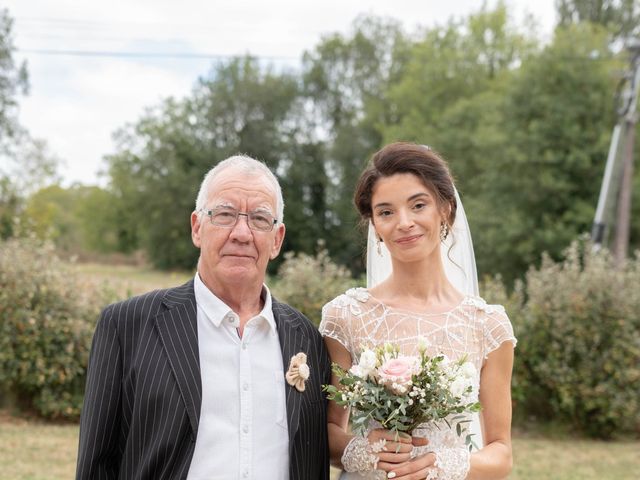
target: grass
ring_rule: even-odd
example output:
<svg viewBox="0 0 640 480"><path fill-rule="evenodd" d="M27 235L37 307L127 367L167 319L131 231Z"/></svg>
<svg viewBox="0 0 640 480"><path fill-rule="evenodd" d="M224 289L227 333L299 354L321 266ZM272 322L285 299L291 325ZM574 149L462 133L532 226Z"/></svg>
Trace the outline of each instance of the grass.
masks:
<svg viewBox="0 0 640 480"><path fill-rule="evenodd" d="M182 271L174 272L165 272L146 267L122 265L108 265L93 263L79 263L70 265L82 280L95 286L101 285L114 292L115 297L122 299L141 294L155 289L172 287L180 285L193 277L194 273Z"/></svg>
<svg viewBox="0 0 640 480"><path fill-rule="evenodd" d="M74 425L55 425L12 418L5 414L1 414L0 421L0 480L46 480L69 479L74 477L77 452L78 436L78 427Z"/></svg>
<svg viewBox="0 0 640 480"><path fill-rule="evenodd" d="M618 480L637 479L640 468L640 441L616 442L609 442L581 439L515 438L513 442L514 460L514 467L509 479L520 480L588 480L605 479Z"/></svg>
<svg viewBox="0 0 640 480"><path fill-rule="evenodd" d="M550 439L522 436L516 436L513 441L514 455L514 469L509 478L513 480L629 480L638 478L640 441L607 442L582 439ZM31 420L17 419L4 414L0 416L0 480L58 480L74 478L78 435L78 425L54 425ZM338 471L334 469L332 479L337 479Z"/></svg>

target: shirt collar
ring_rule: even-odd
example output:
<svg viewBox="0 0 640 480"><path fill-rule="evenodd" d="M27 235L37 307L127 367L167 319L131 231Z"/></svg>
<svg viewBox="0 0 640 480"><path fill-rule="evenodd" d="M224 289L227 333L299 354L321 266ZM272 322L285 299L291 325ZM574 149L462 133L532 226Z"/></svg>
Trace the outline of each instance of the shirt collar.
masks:
<svg viewBox="0 0 640 480"><path fill-rule="evenodd" d="M235 315L237 319L237 314L208 288L201 279L200 274L196 272L194 280L194 292L197 305L201 307L206 315L216 327L219 327L223 320L231 315ZM261 294L264 304L263 308L258 315L266 320L270 328L275 332L276 326L272 308L272 298L269 290L267 286L263 284Z"/></svg>

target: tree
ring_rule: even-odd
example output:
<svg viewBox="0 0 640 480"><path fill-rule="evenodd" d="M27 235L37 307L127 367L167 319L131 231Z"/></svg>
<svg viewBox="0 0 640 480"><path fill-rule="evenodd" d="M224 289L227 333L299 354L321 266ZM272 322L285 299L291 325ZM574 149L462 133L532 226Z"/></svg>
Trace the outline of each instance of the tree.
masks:
<svg viewBox="0 0 640 480"><path fill-rule="evenodd" d="M26 64L17 65L14 58L15 47L13 43L13 21L6 9L0 9L0 158L5 155L11 141L21 130L17 120L17 109L18 105L17 98L20 94L26 94L28 90L28 82Z"/></svg>
<svg viewBox="0 0 640 480"><path fill-rule="evenodd" d="M363 272L363 238L357 227L357 217L352 201L356 181L371 154L381 146L382 138L379 126L387 121L387 116L394 114L388 110L386 101L389 86L404 68L408 41L397 22L373 17L360 17L354 23L352 32L346 36L335 34L328 36L310 52L306 52L303 57L303 75L306 97L311 100L316 118L317 130L322 134L315 136L321 148L326 178L325 191L326 212L324 217L327 249L338 262L348 266L355 272Z"/></svg>
<svg viewBox="0 0 640 480"><path fill-rule="evenodd" d="M613 34L614 39L619 38L623 39L640 33L640 2L636 0L556 0L556 9L558 13L558 25L562 27L582 22L588 22L600 25L610 30Z"/></svg>
<svg viewBox="0 0 640 480"><path fill-rule="evenodd" d="M23 63L21 66L16 65L13 55L15 50L12 31L13 22L6 9L0 9L0 240L13 236L15 227L15 219L18 214L20 206L20 197L18 187L14 184L9 176L9 159L8 155L12 140L20 129L17 120L17 96L21 93L26 93L28 86L26 67Z"/></svg>
<svg viewBox="0 0 640 480"><path fill-rule="evenodd" d="M426 30L412 46L403 75L391 86L388 95L391 110L398 114L382 127L385 143L397 140L406 140L430 145L448 160L466 209L476 246L487 245L487 232L484 227L487 223L501 215L487 210L488 198L493 193L483 179L496 171L497 157L507 156L511 138L505 126L504 108L508 89L520 67L535 56L537 47L535 39L522 34L511 25L507 10L502 4L491 10L483 9L462 20L451 21L447 25ZM489 248L480 250L476 247L480 274L496 272L497 251ZM508 278L513 272L508 263L499 265L509 270Z"/></svg>
<svg viewBox="0 0 640 480"><path fill-rule="evenodd" d="M13 20L6 9L0 9L0 238L5 239L22 233L17 222L21 218L25 197L46 185L56 182L58 178L56 172L59 161L48 150L46 142L32 138L29 134L18 122L18 98L28 93L28 77L25 63L17 64L14 58L15 47L13 41Z"/></svg>
<svg viewBox="0 0 640 480"><path fill-rule="evenodd" d="M539 264L542 252L546 251L555 259L560 258L562 252L579 234L589 231L595 209L614 118L612 97L616 85L611 73L618 64L609 50L606 31L586 25L578 25L556 31L553 41L538 55L531 57L524 63L508 86L502 108L502 128L507 141L486 163L482 174L473 180L484 190L478 194L482 201L470 206L474 237L479 269L485 273L501 272L508 281L520 277L531 264Z"/></svg>
<svg viewBox="0 0 640 480"><path fill-rule="evenodd" d="M198 253L191 242L189 219L200 183L205 173L221 160L237 153L245 153L262 160L277 173L283 165L288 152L287 143L292 125L289 116L297 94L296 78L286 73L276 73L267 68L263 69L255 58L245 57L217 65L208 77L200 79L191 96L181 101L169 99L159 106L148 111L136 124L125 127L116 134L117 153L107 158L109 165L110 187L115 199L121 248L128 250L143 248L153 263L160 268L194 268Z"/></svg>

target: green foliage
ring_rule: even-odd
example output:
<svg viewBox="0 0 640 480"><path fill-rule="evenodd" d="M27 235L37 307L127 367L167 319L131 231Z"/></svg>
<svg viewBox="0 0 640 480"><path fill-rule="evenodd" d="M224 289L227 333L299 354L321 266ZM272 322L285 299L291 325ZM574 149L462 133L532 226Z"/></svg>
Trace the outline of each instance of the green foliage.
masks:
<svg viewBox="0 0 640 480"><path fill-rule="evenodd" d="M7 176L3 177L0 177L0 240L6 239L14 236L16 228L15 223L20 211L21 199L14 184L13 184Z"/></svg>
<svg viewBox="0 0 640 480"><path fill-rule="evenodd" d="M489 296L498 301L505 300L518 338L514 376L514 397L517 411L570 424L594 437L603 438L626 434L640 434L640 294L640 257L630 260L623 270L616 270L608 251L594 253L589 242L574 242L565 252L565 260L556 263L545 255L540 269L531 269L526 276L526 298L521 289L509 298L493 284L488 287Z"/></svg>
<svg viewBox="0 0 640 480"><path fill-rule="evenodd" d="M333 298L359 283L353 280L348 270L332 261L322 243L318 243L319 251L315 256L302 253L296 255L293 251L285 253L285 260L280 267L277 279L273 288L274 296L287 303L300 311L318 326L321 310L324 304Z"/></svg>
<svg viewBox="0 0 640 480"><path fill-rule="evenodd" d="M6 9L0 7L0 157L5 154L11 140L22 131L17 121L17 97L28 90L27 72L25 64L17 65L13 57L15 49L13 42L13 20Z"/></svg>
<svg viewBox="0 0 640 480"><path fill-rule="evenodd" d="M624 38L637 35L640 30L640 2L636 0L556 0L556 8L558 15L558 25L563 26L583 22L589 22L606 27L612 32L614 38Z"/></svg>
<svg viewBox="0 0 640 480"><path fill-rule="evenodd" d="M51 246L32 239L11 239L0 243L0 393L15 400L22 408L33 408L44 417L55 418L77 418L80 412L88 354L94 322L99 312L99 307L106 299L97 293L81 288L67 269L55 256Z"/></svg>
<svg viewBox="0 0 640 480"><path fill-rule="evenodd" d="M460 414L480 411L480 402L472 401L473 391L473 379L477 374L474 366L463 357L456 361L448 363L442 355L429 357L423 348L415 357L401 357L398 345L386 344L373 349L363 348L358 364L347 371L334 362L332 367L333 373L340 386L324 385L322 389L328 393L328 399L345 408L351 408L350 421L355 434L366 435L371 421L378 422L380 426L397 434L401 432L410 433L422 423L446 421L451 427L455 426L458 436L462 436L469 419ZM471 445L471 435L466 435L466 444Z"/></svg>
<svg viewBox="0 0 640 480"><path fill-rule="evenodd" d="M59 250L72 253L95 252L105 253L116 251L118 246L115 226L117 222L113 196L110 192L99 187L76 185L66 188L56 185L51 185L35 192L26 199L19 217L24 230L42 240L51 240Z"/></svg>
<svg viewBox="0 0 640 480"><path fill-rule="evenodd" d="M622 59L616 56L609 29L575 20L564 22L547 45L514 24L503 2L492 9L484 6L467 17L408 35L396 22L373 17L359 17L348 34L329 34L303 56L301 73L278 71L248 56L215 65L210 74L199 81L190 96L182 100L170 99L147 111L139 121L122 129L116 136L117 152L108 158L110 182L103 218L111 227L84 229L106 233L95 237L108 239L100 248L115 248L125 253L143 249L154 264L162 268L192 268L198 255L189 236L189 218L198 186L204 173L219 161L241 151L264 161L276 172L284 189L286 234L283 252L314 253L316 239L323 238L331 258L358 276L365 270L361 256L363 241L352 199L355 183L371 154L388 141L405 140L428 144L449 160L471 224L479 272L490 275L500 274L510 288L545 251L554 259L582 232L590 230L615 117L613 97ZM637 221L631 227L631 245L640 245ZM630 2L604 2L626 10ZM284 256L271 263L270 272L276 271ZM599 2L563 2L577 7ZM638 171L633 190L638 191Z"/></svg>
<svg viewBox="0 0 640 480"><path fill-rule="evenodd" d="M501 273L509 284L521 277L529 266L538 263L544 250L557 260L563 249L580 234L590 229L602 176L612 127L614 123L612 95L615 88L611 73L617 64L607 46L605 32L586 26L577 26L556 32L553 42L537 55L531 56L512 76L501 100L497 102L498 116L494 124L500 132L490 136L493 151L483 148L487 155L479 162L478 175L462 180L463 186L469 186L470 201L468 210L480 272L487 274Z"/></svg>
<svg viewBox="0 0 640 480"><path fill-rule="evenodd" d="M189 217L194 208L196 193L206 172L221 160L241 152L262 160L277 173L281 166L281 151L288 149L284 142L290 134L288 116L297 92L297 83L291 75L275 73L261 67L256 59L247 56L218 65L207 78L201 78L191 97L181 102L170 98L157 108L148 111L142 119L117 133L117 153L107 158L116 215L119 247L128 252L143 247L152 262L159 268L193 268L199 252L191 243Z"/></svg>
<svg viewBox="0 0 640 480"><path fill-rule="evenodd" d="M381 146L382 140L379 125L389 121L387 117L394 114L389 109L388 95L389 87L400 74L406 62L408 41L397 22L371 17L362 17L357 19L348 35L333 34L328 36L303 57L303 68L304 94L314 107L314 117L310 120L321 126L325 134L316 139L316 144L321 147L318 157L327 178L324 191L326 212L313 218L324 226L324 232L317 238L325 238L327 247L333 258L356 273L361 273L363 269L361 258L362 236L356 227L357 217L352 201L355 184L370 155ZM295 158L294 169L299 161Z"/></svg>

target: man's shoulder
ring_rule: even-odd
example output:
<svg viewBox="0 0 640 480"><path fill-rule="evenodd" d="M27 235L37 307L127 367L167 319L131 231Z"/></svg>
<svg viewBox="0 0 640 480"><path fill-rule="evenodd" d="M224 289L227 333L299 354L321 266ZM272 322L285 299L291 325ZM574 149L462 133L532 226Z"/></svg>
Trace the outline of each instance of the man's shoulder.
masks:
<svg viewBox="0 0 640 480"><path fill-rule="evenodd" d="M319 334L315 325L300 311L290 305L273 298L272 303L272 308L275 315L284 320L294 321L302 328L304 332L313 335Z"/></svg>

